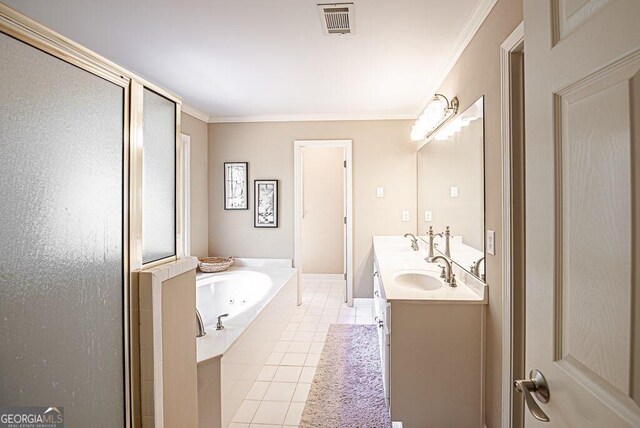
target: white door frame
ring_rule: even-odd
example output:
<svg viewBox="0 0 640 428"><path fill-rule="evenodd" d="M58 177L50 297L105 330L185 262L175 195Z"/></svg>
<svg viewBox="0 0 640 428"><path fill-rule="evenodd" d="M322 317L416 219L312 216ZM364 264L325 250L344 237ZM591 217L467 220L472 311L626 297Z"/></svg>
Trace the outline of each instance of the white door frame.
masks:
<svg viewBox="0 0 640 428"><path fill-rule="evenodd" d="M298 305L302 303L301 285L302 281L302 235L301 231L302 223L302 147L339 147L345 149L346 165L345 201L346 215L346 232L344 237L345 245L346 265L344 266L346 273L346 299L349 306L353 306L353 237L352 204L352 140L294 140L294 266L297 270L298 278Z"/></svg>
<svg viewBox="0 0 640 428"><path fill-rule="evenodd" d="M181 156L182 162L182 228L182 256L191 256L191 232L190 227L191 223L190 202L191 197L190 186L190 136L183 133L181 135L181 148L182 152Z"/></svg>
<svg viewBox="0 0 640 428"><path fill-rule="evenodd" d="M502 295L503 322L502 335L502 424L502 428L510 428L512 420L513 383L513 333L514 319L513 308L512 257L511 237L512 233L511 216L512 199L511 194L512 167L511 169L512 145L511 131L512 127L511 118L511 72L510 61L512 53L520 47L524 40L524 25L521 23L502 44L500 48L501 80L501 126L502 148L502 246L503 250L502 271L502 282L503 286Z"/></svg>

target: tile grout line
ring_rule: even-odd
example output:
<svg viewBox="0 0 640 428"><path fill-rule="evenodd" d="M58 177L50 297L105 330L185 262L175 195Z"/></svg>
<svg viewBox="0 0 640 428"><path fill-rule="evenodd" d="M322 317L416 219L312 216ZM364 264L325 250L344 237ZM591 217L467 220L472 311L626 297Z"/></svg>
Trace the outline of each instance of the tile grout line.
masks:
<svg viewBox="0 0 640 428"><path fill-rule="evenodd" d="M315 359L319 360L325 342L328 329L331 324L358 324L358 318L363 318L364 323L373 324L372 311L373 304L360 307L347 307L344 303L344 284L329 282L323 284L306 281L303 290L303 305L298 307L287 325L292 324L297 324L293 330L284 329L292 334L291 339L284 340L280 338L277 343L282 342L287 342L286 348L282 351L272 350L269 359L275 354L279 364L264 364L263 369L267 366L274 367L275 371L270 381L260 381L256 380L249 391L251 391L257 382L262 382L268 384L260 400L248 399L246 395L243 401L255 401L259 403L248 425L263 423L255 420L257 414L264 402L287 403L282 424L275 424L285 428L288 414L295 407L302 406L301 418L313 379L306 379L309 382L300 382L305 371L316 371L318 360L312 365L305 365L310 355L316 355ZM294 385L293 393L288 400L264 400L273 383L289 383ZM295 382L275 380L279 367L299 367L300 371ZM301 366L297 364L285 365L281 363L287 354L304 355L304 360ZM301 385L309 385L304 401L294 401L296 393ZM294 352L288 350L293 342L300 343L308 343L308 346L303 346L306 352ZM299 330L301 324L313 324L312 331L306 330ZM310 352L315 344L317 346L321 344L320 352ZM295 340L296 333L301 332L300 337L306 337L306 340ZM316 320L311 322L303 322L304 318ZM359 308L365 313L358 317ZM335 290L343 291L339 296ZM282 358L277 358L278 354L282 354ZM319 336L323 340L316 340ZM236 419L234 414L232 421ZM329 309L329 313L324 312Z"/></svg>

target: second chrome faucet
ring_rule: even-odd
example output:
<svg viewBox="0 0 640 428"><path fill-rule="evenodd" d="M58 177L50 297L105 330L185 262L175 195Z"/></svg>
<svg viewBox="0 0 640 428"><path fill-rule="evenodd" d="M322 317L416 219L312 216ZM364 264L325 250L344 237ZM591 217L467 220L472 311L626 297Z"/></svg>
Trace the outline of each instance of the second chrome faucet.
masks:
<svg viewBox="0 0 640 428"><path fill-rule="evenodd" d="M444 262L445 266L442 269L441 277L443 278L445 282L449 284L450 287L457 287L456 279L455 278L455 274L453 273L453 269L452 262L444 256L438 255L433 258L430 262L436 262L440 260Z"/></svg>

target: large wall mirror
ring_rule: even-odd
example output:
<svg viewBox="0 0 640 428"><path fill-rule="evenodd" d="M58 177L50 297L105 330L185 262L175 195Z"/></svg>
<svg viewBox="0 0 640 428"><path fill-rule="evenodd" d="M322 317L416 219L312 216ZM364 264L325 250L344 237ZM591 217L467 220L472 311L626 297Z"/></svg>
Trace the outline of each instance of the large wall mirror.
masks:
<svg viewBox="0 0 640 428"><path fill-rule="evenodd" d="M443 233L434 239L436 251L445 252L444 233L448 225L450 232L450 258L457 264L480 279L485 281L485 244L484 240L485 218L484 164L484 100L482 96L464 112L453 119L418 150L418 235L428 243L428 233L431 226L434 234Z"/></svg>

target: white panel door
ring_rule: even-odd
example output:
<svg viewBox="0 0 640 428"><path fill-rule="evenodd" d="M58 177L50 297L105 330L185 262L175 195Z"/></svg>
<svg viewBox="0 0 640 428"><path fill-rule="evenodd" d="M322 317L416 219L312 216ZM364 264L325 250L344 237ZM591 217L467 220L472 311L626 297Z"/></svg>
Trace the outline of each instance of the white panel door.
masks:
<svg viewBox="0 0 640 428"><path fill-rule="evenodd" d="M549 384L550 400L540 406L550 419L549 423L539 422L527 411L526 426L579 427L640 427L640 292L638 286L640 271L640 222L640 143L640 0L524 0L525 34L526 194L526 370L539 369Z"/></svg>

